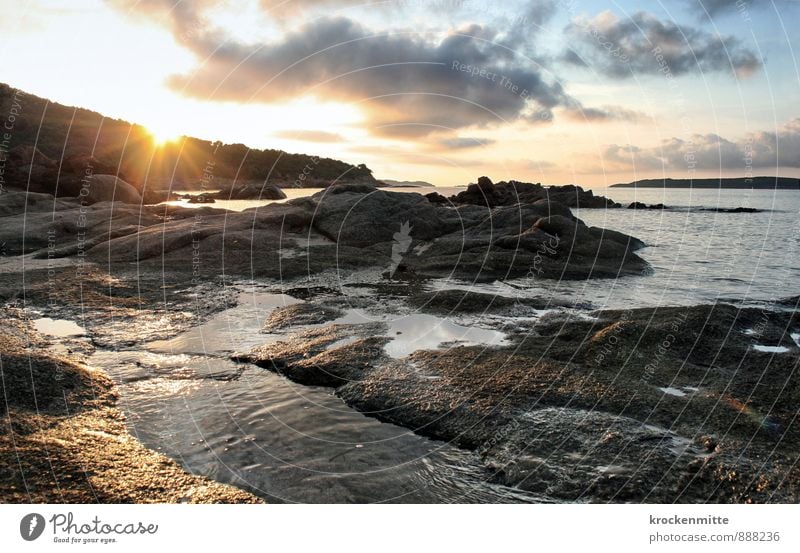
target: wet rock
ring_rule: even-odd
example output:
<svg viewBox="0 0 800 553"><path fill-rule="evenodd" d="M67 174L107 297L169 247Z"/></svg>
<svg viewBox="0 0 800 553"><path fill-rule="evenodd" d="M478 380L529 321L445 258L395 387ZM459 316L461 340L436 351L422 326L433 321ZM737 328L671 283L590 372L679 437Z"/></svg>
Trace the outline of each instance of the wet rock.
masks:
<svg viewBox="0 0 800 553"><path fill-rule="evenodd" d="M301 384L336 387L361 379L373 369L379 359L385 358L383 347L389 339L379 335L385 333L385 325L378 323L358 325L331 325L324 327L311 329L289 336L287 340L255 348L249 352L233 355L232 360L252 363L282 375Z"/></svg>
<svg viewBox="0 0 800 553"><path fill-rule="evenodd" d="M215 203L215 198L208 194L199 194L193 195L188 197L188 203L195 204L208 204Z"/></svg>
<svg viewBox="0 0 800 553"><path fill-rule="evenodd" d="M343 311L334 308L307 303L300 303L278 308L273 311L265 323L262 331L267 332L273 332L299 326L319 324L337 319L344 315Z"/></svg>
<svg viewBox="0 0 800 553"><path fill-rule="evenodd" d="M0 356L3 362L3 376L0 392L5 399L0 405L2 415L0 425L0 496L11 503L257 503L261 500L246 492L187 472L167 457L147 449L128 433L123 413L116 407L117 395L113 382L101 372L88 369L70 357L49 353L41 337L34 333L20 311L4 308L0 320Z"/></svg>
<svg viewBox="0 0 800 553"><path fill-rule="evenodd" d="M515 299L491 294L475 292L469 290L451 289L416 293L408 297L409 304L424 311L436 313L467 313L484 312L494 309L501 309L511 307L517 303Z"/></svg>
<svg viewBox="0 0 800 553"><path fill-rule="evenodd" d="M332 386L349 405L382 420L410 428L419 433L479 451L498 482L570 501L718 501L723 502L795 500L800 492L798 474L791 472L794 445L785 435L799 433L792 425L800 388L793 372L800 350L779 358L751 354L745 329L762 311L721 304L708 306L598 311L591 317L543 320L529 332L518 332L509 347L461 347L416 352L402 359L389 359L381 352L382 341L369 342L364 332L331 352L331 344L358 331L334 326L294 335L285 343L266 346L243 357L300 382ZM797 314L773 312L767 325L773 329L797 326ZM491 306L491 298L464 293L466 308ZM456 306L464 298L452 293L444 294L442 307ZM774 455L774 464L764 472L758 455ZM431 294L411 298L411 305L434 299ZM665 395L665 387L685 391L676 396ZM726 447L721 448L714 435L726 435ZM695 438L700 420L704 437ZM776 443L786 444L775 452Z"/></svg>

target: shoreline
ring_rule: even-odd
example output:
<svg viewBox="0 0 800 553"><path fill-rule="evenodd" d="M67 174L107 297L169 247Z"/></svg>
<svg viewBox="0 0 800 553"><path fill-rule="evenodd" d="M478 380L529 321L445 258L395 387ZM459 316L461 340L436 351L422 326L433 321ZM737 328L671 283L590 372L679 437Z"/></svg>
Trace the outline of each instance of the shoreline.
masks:
<svg viewBox="0 0 800 553"><path fill-rule="evenodd" d="M255 347L211 359L252 364L304 385L327 387L357 412L476 454L489 483L557 501L632 502L753 502L796 501L800 490L800 471L793 463L800 440L793 420L799 400L794 369L800 352L798 311L725 304L607 309L537 296L511 298L461 289L432 290L427 283L445 276L481 283L522 275L587 283L647 278L653 268L633 251L645 246L637 237L582 223L566 205L532 197L531 203L511 205L514 182L495 188L488 182L462 192L466 204L455 208L435 204L439 199L349 185L332 194L297 199L253 213L234 213L210 208L143 210L121 204L97 204L88 213L90 247L78 267L67 262L75 258L71 205L52 212L46 198L35 196L36 210L10 196L6 217L25 219L26 235L9 244L15 255L33 256L35 266L10 263L0 273L0 293L6 308L40 309L45 317L70 320L86 329L87 340L62 339L59 354L32 349L37 365L61 367L111 398L114 386L100 374L92 381L76 362L96 351L133 353L196 328L237 304L241 281L250 281L268 291L293 297L293 305L263 312L256 326L246 328ZM442 321L488 330L491 338L448 342L409 350L388 348L401 332L386 320L415 314L425 322ZM101 442L97 454L100 470L111 446L132 440L109 398L74 416L82 429L115 437ZM183 469L134 442L118 454L134 464L143 455L151 463L172 463L167 472ZM58 420L48 422L63 442L63 466L79 466L83 461ZM110 500L146 501L148 494L134 490L108 490ZM202 501L241 497L227 486L195 498ZM163 488L155 501L182 500L185 490ZM346 318L354 308L377 318L370 323ZM54 216L60 225L55 248L49 233ZM479 199L491 189L495 205L479 205ZM27 330L16 330L32 344L42 341ZM2 356L19 355L16 341L5 348ZM14 445L7 441L2 452L12 456ZM78 485L77 497L92 500Z"/></svg>
<svg viewBox="0 0 800 553"><path fill-rule="evenodd" d="M145 447L128 432L124 416L119 408L116 386L103 372L85 367L71 352L57 353L47 348L47 342L31 326L20 310L4 307L0 324L3 338L0 347L3 375L2 395L5 399L0 430L0 457L4 458L0 480L0 498L7 503L259 503L260 499L244 491L186 471L173 460Z"/></svg>
<svg viewBox="0 0 800 553"><path fill-rule="evenodd" d="M799 497L800 473L790 462L798 441L791 419L793 397L780 390L782 374L789 380L800 349L786 337L787 353L773 354L739 343L756 332L752 342L781 339L781 330L800 327L796 313L729 305L590 311L591 317L574 317L569 306L516 329L505 329L511 343L507 346L460 346L417 351L405 359L389 359L383 349L387 341L368 324L362 329L330 320L355 298L318 290L306 295L301 290L264 281L262 286L304 298L303 302L274 310L267 323L283 335L268 346L232 356L235 361L251 363L305 385L330 387L347 405L364 414L480 455L492 482L561 501L637 501L793 502ZM83 292L88 301L81 309L102 331L89 333L91 343L108 350L137 348L156 339L169 339L198 326L235 303L236 285L217 285L202 292L190 287L171 289L169 307L160 306L159 290L137 298L137 311L112 304L128 302L122 290L134 285L121 279L117 291L103 298L103 277L96 271ZM500 297L461 290L420 293L404 287L395 290L379 286L374 294L358 295L362 309L408 309L460 319L486 315L496 319L521 320L520 315L560 307L535 299L507 301ZM774 381L764 389L754 387L749 374L765 374L768 366ZM716 374L712 366L738 366L745 357L752 368ZM169 313L175 318L159 329L142 329L144 321L163 320ZM693 425L705 416L708 427L702 432ZM64 310L42 315L70 319ZM642 484L653 479L664 484L655 489ZM708 326L708 332L697 336L692 330ZM102 321L110 318L117 325L110 329ZM578 464L568 456L582 451ZM614 468L595 473L597 465ZM636 362L623 361L635 352ZM178 315L192 310L192 318Z"/></svg>

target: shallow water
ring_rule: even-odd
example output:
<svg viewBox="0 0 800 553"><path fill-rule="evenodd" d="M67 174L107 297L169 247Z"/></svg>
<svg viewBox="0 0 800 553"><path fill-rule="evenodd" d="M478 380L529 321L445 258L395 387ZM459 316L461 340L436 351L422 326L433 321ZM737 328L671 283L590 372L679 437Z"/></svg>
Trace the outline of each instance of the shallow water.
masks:
<svg viewBox="0 0 800 553"><path fill-rule="evenodd" d="M36 330L41 333L53 337L62 337L79 336L85 334L85 329L74 322L69 320L55 319L47 317L35 319L32 322Z"/></svg>
<svg viewBox="0 0 800 553"><path fill-rule="evenodd" d="M226 354L284 336L258 333L271 309L300 301L285 295L252 290L241 295L239 305L173 339L150 343L146 349L126 351L97 351L90 362L105 369L118 384L131 432L143 443L174 458L190 471L240 486L272 501L307 502L538 502L543 498L488 482L491 476L475 454L415 435L411 431L367 417L348 407L328 389L298 385L254 365L231 363ZM399 342L397 354L440 342L487 337L478 329L444 324L437 318L421 320L413 316L394 319L386 327L413 339ZM341 322L358 323L376 320L350 310ZM420 324L431 325L433 337L427 338ZM503 335L490 335L496 341Z"/></svg>
<svg viewBox="0 0 800 553"><path fill-rule="evenodd" d="M378 321L386 323L388 327L386 334L391 340L384 349L388 355L394 358L405 357L418 350L435 349L445 345L449 346L458 345L504 345L508 343L505 334L495 330L457 324L447 319L427 314L417 313L400 316L385 316L377 317L358 310L350 310L345 316L333 322L339 324L361 324Z"/></svg>

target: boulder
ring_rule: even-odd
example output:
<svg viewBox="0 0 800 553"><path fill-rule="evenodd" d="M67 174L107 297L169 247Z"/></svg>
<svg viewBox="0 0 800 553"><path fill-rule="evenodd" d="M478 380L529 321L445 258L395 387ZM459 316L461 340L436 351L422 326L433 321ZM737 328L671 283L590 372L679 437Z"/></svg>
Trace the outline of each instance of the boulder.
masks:
<svg viewBox="0 0 800 553"><path fill-rule="evenodd" d="M529 204L541 200L555 201L568 207L589 208L616 208L621 206L615 202L602 196L595 196L591 190L585 191L579 186L573 185L545 187L538 183L528 183L517 181L500 182L495 184L487 177L480 177L477 184L470 184L466 190L449 198L453 203L461 204L485 205L490 207L501 206L508 206L522 203Z"/></svg>
<svg viewBox="0 0 800 553"><path fill-rule="evenodd" d="M449 200L444 196L436 192L432 192L424 195L430 203L439 204L448 204Z"/></svg>
<svg viewBox="0 0 800 553"><path fill-rule="evenodd" d="M223 187L220 191L213 195L213 199L224 200L273 200L284 199L287 197L281 188L276 185L267 183L252 182L239 183L235 182Z"/></svg>
<svg viewBox="0 0 800 553"><path fill-rule="evenodd" d="M87 194L83 194L81 189L73 191L71 195L80 197L88 204L107 201L116 201L131 204L142 204L142 198L138 190L132 185L114 175L100 174L96 174L85 180L86 184L82 190L89 190Z"/></svg>
<svg viewBox="0 0 800 553"><path fill-rule="evenodd" d="M362 247L384 242L402 241L406 238L421 240L432 239L444 233L443 222L437 209L421 195L413 193L388 192L374 189L368 193L355 192L351 189L345 189L338 192L321 191L311 197L316 203L313 225L318 232L342 245Z"/></svg>

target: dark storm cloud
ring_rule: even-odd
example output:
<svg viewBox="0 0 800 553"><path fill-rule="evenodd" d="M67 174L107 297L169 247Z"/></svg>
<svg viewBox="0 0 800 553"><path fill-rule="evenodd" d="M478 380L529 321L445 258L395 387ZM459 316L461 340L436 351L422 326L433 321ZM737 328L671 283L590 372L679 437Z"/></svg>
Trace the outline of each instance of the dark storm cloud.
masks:
<svg viewBox="0 0 800 553"><path fill-rule="evenodd" d="M563 60L576 65L589 67L603 74L621 78L644 74L670 74L676 76L690 73L727 72L746 77L761 67L761 61L755 53L742 45L739 39L729 36L723 37L701 29L678 24L667 20L660 20L648 13L638 12L626 19L620 19L610 12L603 12L591 19L575 18L565 29L565 33L570 40L571 48L562 56Z"/></svg>
<svg viewBox="0 0 800 553"><path fill-rule="evenodd" d="M750 168L800 167L800 117L790 121L775 131L763 131L749 134L744 139L733 141L714 134L696 134L689 140L674 138L664 141L659 147L643 148L630 145L608 145L603 153L604 162L610 166L611 170L635 167L639 170L655 169L684 170L691 168L698 170L738 170L744 173Z"/></svg>

